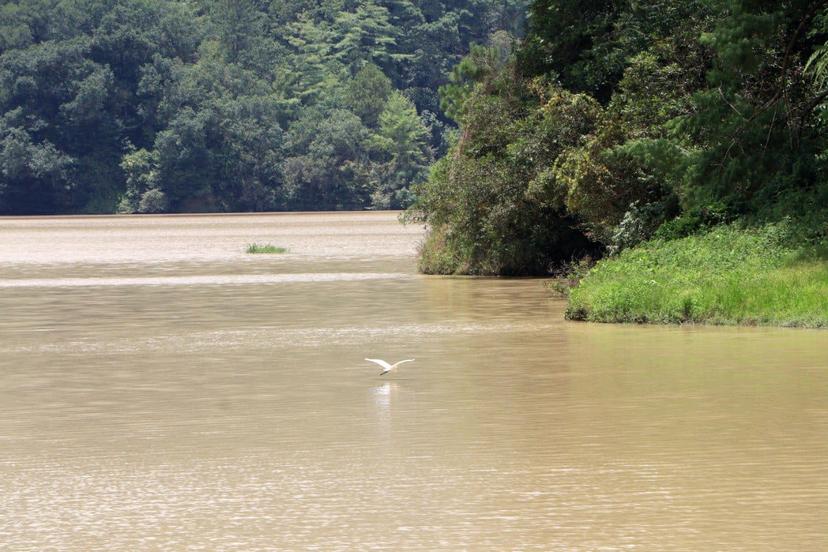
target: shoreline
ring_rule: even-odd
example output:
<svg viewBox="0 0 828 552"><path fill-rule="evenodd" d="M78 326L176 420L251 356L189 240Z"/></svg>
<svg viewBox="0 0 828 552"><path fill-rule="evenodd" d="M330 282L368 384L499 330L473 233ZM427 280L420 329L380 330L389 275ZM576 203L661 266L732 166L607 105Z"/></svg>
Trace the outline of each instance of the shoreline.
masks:
<svg viewBox="0 0 828 552"><path fill-rule="evenodd" d="M644 243L598 262L569 293L566 318L575 321L667 325L700 324L714 326L777 327L819 329L828 328L828 262L819 246L790 243L784 236L786 230L773 224L759 229L742 229L734 227L720 227L703 234L668 241L656 240Z"/></svg>

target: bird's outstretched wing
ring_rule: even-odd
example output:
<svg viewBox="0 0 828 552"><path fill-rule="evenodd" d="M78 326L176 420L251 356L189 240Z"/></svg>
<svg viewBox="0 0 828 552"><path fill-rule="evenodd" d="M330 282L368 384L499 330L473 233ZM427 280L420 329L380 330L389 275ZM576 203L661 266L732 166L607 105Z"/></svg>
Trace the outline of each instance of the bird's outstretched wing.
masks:
<svg viewBox="0 0 828 552"><path fill-rule="evenodd" d="M407 360L403 360L399 361L392 366L392 368L395 368L404 363L411 362L412 362L416 359L405 359Z"/></svg>
<svg viewBox="0 0 828 552"><path fill-rule="evenodd" d="M365 358L366 361L369 361L379 365L385 370L387 371L392 369L392 366L387 362L381 359L377 359Z"/></svg>

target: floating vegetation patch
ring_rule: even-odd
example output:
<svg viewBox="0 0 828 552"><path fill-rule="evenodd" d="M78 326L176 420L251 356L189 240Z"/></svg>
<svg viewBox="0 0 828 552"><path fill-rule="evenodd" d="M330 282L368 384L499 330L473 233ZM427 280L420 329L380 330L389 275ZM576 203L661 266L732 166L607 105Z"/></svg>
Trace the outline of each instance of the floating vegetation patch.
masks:
<svg viewBox="0 0 828 552"><path fill-rule="evenodd" d="M251 254L280 254L288 252L287 248L275 246L271 244L262 244L252 243L247 246L246 253Z"/></svg>

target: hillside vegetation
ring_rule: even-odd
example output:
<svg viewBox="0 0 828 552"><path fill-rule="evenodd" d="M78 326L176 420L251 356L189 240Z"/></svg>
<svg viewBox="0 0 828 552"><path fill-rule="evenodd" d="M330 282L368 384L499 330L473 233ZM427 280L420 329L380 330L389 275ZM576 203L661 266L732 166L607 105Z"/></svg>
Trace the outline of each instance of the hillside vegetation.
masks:
<svg viewBox="0 0 828 552"><path fill-rule="evenodd" d="M437 90L473 42L486 43L494 33L507 43L524 29L525 0L353 0L10 0L0 4L0 214L358 209L402 207L411 203L410 184L423 181L434 158L444 153L455 125L440 112Z"/></svg>
<svg viewBox="0 0 828 552"><path fill-rule="evenodd" d="M828 228L828 6L810 1L710 0L639 2L535 0L530 8L528 36L511 50L495 44L475 48L455 69L441 93L445 110L460 123L460 134L446 156L435 164L427 182L415 187L417 199L407 219L427 222L431 230L421 254L421 269L428 273L467 273L497 275L548 274L562 264L586 257L605 257L572 294L571 317L605 321L707 321L820 325L825 323L825 259L813 252L824 249ZM766 236L784 227L787 239L771 247Z"/></svg>
<svg viewBox="0 0 828 552"><path fill-rule="evenodd" d="M571 295L570 317L606 321L725 322L824 325L824 255L828 242L828 5L807 0L656 0L644 2L605 0L13 0L0 6L0 214L368 209L407 208L404 220L425 223L430 228L419 259L423 273L543 276L590 259L604 258Z"/></svg>

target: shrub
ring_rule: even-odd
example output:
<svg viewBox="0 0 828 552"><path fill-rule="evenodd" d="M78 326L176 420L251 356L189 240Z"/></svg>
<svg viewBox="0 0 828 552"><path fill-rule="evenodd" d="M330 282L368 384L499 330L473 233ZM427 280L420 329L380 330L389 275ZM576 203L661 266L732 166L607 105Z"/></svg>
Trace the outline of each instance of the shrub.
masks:
<svg viewBox="0 0 828 552"><path fill-rule="evenodd" d="M139 213L161 213L167 210L168 203L166 194L160 190L154 188L145 192L141 197L137 211Z"/></svg>

